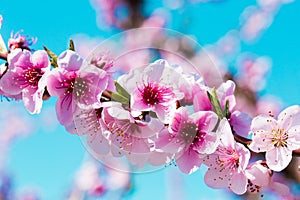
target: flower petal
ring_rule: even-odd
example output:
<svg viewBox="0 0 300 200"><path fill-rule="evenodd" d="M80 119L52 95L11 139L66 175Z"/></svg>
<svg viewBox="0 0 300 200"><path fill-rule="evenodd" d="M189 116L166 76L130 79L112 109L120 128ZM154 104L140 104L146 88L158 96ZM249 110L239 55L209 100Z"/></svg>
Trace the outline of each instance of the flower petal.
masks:
<svg viewBox="0 0 300 200"><path fill-rule="evenodd" d="M38 50L34 52L31 57L31 61L33 64L35 68L43 68L50 67L49 65L50 63L48 57L47 52L43 50Z"/></svg>
<svg viewBox="0 0 300 200"><path fill-rule="evenodd" d="M15 81L18 80L18 76L17 75L18 73L22 73L22 69L21 68L17 68L13 71L15 72L10 71L10 70L4 74L4 75L0 80L0 87L2 91L10 95L16 95L20 94L25 86L23 86L23 82Z"/></svg>
<svg viewBox="0 0 300 200"><path fill-rule="evenodd" d="M222 119L217 130L217 135L220 135L220 141L224 147L231 147L231 149L233 149L235 144L234 141L234 139L229 122L225 119L226 118Z"/></svg>
<svg viewBox="0 0 300 200"><path fill-rule="evenodd" d="M229 184L230 176L229 178L230 172L228 168L225 168L222 172L222 173L217 169L218 170L214 170L214 166L210 166L212 167L208 169L204 177L205 184L212 188L218 189L221 188L226 188L230 185Z"/></svg>
<svg viewBox="0 0 300 200"><path fill-rule="evenodd" d="M163 122L162 123L166 124L170 124L170 123L172 120L174 116L174 114L176 110L176 106L175 102L172 104L167 106L159 105L160 104L155 105L154 109L153 109L156 113L159 120Z"/></svg>
<svg viewBox="0 0 300 200"><path fill-rule="evenodd" d="M200 111L206 111L213 110L212 106L207 95L207 90L201 89L194 95L193 104L195 112Z"/></svg>
<svg viewBox="0 0 300 200"><path fill-rule="evenodd" d="M202 163L202 160L197 152L189 148L188 150L187 150L178 158L176 160L177 165L182 172L188 174L190 174L194 172L199 168Z"/></svg>
<svg viewBox="0 0 300 200"><path fill-rule="evenodd" d="M251 155L250 156L250 151L243 145L240 143L235 143L235 147L236 151L239 155L240 159L239 157L239 166L240 164L239 168L243 170L245 170L248 165L249 160Z"/></svg>
<svg viewBox="0 0 300 200"><path fill-rule="evenodd" d="M194 119L192 120L198 124L198 126L199 130L206 131L211 131L215 129L218 121L218 117L214 112L208 111L200 111L192 114L189 118Z"/></svg>
<svg viewBox="0 0 300 200"><path fill-rule="evenodd" d="M263 115L259 115L253 119L251 124L251 128L250 128L253 133L254 134L262 130L267 131L271 131L273 129L277 130L277 123L275 119L271 117Z"/></svg>
<svg viewBox="0 0 300 200"><path fill-rule="evenodd" d="M250 116L245 113L238 111L234 111L230 116L230 124L233 128L233 129L237 134L242 136L247 138L250 130L251 120Z"/></svg>
<svg viewBox="0 0 300 200"><path fill-rule="evenodd" d="M229 189L230 189L235 193L240 195L245 193L247 189L247 179L244 173L242 172L238 172L240 173L234 173L230 181Z"/></svg>
<svg viewBox="0 0 300 200"><path fill-rule="evenodd" d="M163 129L158 135L158 137L155 142L155 148L167 153L177 153L181 151L184 147L184 144L181 142L179 137L175 137L178 135L174 135L170 133L169 132L167 129Z"/></svg>
<svg viewBox="0 0 300 200"><path fill-rule="evenodd" d="M67 70L68 71L78 71L82 65L83 64L83 60L78 53L75 52L70 50L65 50L67 51L62 52L59 56L57 60L58 66Z"/></svg>
<svg viewBox="0 0 300 200"><path fill-rule="evenodd" d="M290 162L292 158L292 151L287 148L283 147L278 147L266 152L266 162L270 169L271 169L278 172L279 171L281 171L287 167Z"/></svg>
<svg viewBox="0 0 300 200"><path fill-rule="evenodd" d="M235 83L233 81L229 80L225 81L227 82L221 84L221 86L217 89L217 93L220 100L220 103L223 109L224 109L227 100L228 102L229 100L229 111L232 111L236 104L235 95L234 97Z"/></svg>
<svg viewBox="0 0 300 200"><path fill-rule="evenodd" d="M98 133L88 134L88 135L86 139L87 145L96 153L102 155L108 154L110 149L110 146L107 139L103 136L101 132L96 132Z"/></svg>
<svg viewBox="0 0 300 200"><path fill-rule="evenodd" d="M102 92L106 89L108 83L108 79L107 75L105 71L98 68L96 67L90 66L81 69L78 74L78 78L76 79L74 87L74 95L77 90L81 93L83 81L87 84L83 94L78 98L77 99L78 103L79 103L86 108L92 108L99 104Z"/></svg>
<svg viewBox="0 0 300 200"><path fill-rule="evenodd" d="M142 153L127 153L126 156L129 162L134 166L138 168L139 168L143 167L146 163L148 159L149 155L149 152L148 154Z"/></svg>
<svg viewBox="0 0 300 200"><path fill-rule="evenodd" d="M15 49L17 50L13 50L10 54L9 52L8 57L7 59L9 64L9 69L13 70L14 68L19 67L17 68L27 69L27 68L32 66L32 64L30 60L30 56L31 56L30 52L27 50Z"/></svg>
<svg viewBox="0 0 300 200"><path fill-rule="evenodd" d="M291 150L295 150L300 148L300 125L299 125L291 127L287 132L288 134L288 138L287 140L289 147Z"/></svg>
<svg viewBox="0 0 300 200"><path fill-rule="evenodd" d="M172 155L172 154L162 152L154 151L152 152L151 153L148 161L151 165L156 166L158 166L165 165L171 162L173 156Z"/></svg>
<svg viewBox="0 0 300 200"><path fill-rule="evenodd" d="M144 75L143 79L147 82L159 83L163 72L165 67L169 65L168 64L167 61L161 59L156 61L145 68L143 73Z"/></svg>
<svg viewBox="0 0 300 200"><path fill-rule="evenodd" d="M219 144L219 140L218 135L214 132L207 132L204 139L203 144L199 147L193 149L202 154L211 154L215 152Z"/></svg>
<svg viewBox="0 0 300 200"><path fill-rule="evenodd" d="M58 98L58 99L56 103L56 112L58 120L62 125L66 125L66 126L73 122L73 109L72 107L76 105L73 105L72 96L73 95L67 95L62 98Z"/></svg>
<svg viewBox="0 0 300 200"><path fill-rule="evenodd" d="M268 185L269 185L270 180L271 176L271 170L270 170L266 167L265 167L258 162L256 162L251 164L247 167L246 172L247 173L245 173L247 177L253 184L258 185L264 187Z"/></svg>
<svg viewBox="0 0 300 200"><path fill-rule="evenodd" d="M43 101L42 99L44 91L44 88L38 89L33 89L29 87L28 87L24 89L23 88L22 97L23 101L26 108L30 114L39 114L41 110Z"/></svg>

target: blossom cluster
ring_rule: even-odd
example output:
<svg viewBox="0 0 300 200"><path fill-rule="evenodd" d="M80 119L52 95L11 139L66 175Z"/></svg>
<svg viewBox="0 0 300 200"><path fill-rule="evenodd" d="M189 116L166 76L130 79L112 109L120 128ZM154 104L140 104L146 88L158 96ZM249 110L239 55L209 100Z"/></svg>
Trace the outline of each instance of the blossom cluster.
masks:
<svg viewBox="0 0 300 200"><path fill-rule="evenodd" d="M114 80L114 60L104 53L100 56L89 61L81 57L70 44L70 48L57 56L47 49L32 52L24 48L12 49L7 58L7 63L3 65L0 83L0 94L11 98L22 99L27 110L32 114L40 113L43 101L50 96L57 96L56 109L58 121L72 134L84 135L90 151L96 156L125 157L134 167L141 168L147 164L154 166L162 166L174 162L183 173L192 174L203 164L208 168L204 178L207 185L213 188L227 188L236 194L253 193L258 193L265 187L271 187L275 184L271 180L273 172L279 172L285 169L291 161L293 153L297 153L300 146L300 107L296 105L287 108L275 119L273 115L259 115L252 119L246 114L236 109L235 84L231 79L223 83L217 88L208 87L200 75L195 73L186 73L181 66L169 64L166 60L161 59L149 64L145 67L133 69ZM265 160L250 159L251 153L265 152ZM281 194L288 195L288 188L281 186Z"/></svg>
<svg viewBox="0 0 300 200"><path fill-rule="evenodd" d="M241 43L248 44L257 41L262 34L272 23L276 14L283 5L292 0L258 0L257 5L247 7L240 16L240 24L233 30L229 30L227 34L213 45L205 47L209 56L221 69L221 75L227 82L220 84L212 78L215 71L210 62L205 59L202 51L196 52L185 40L172 38L157 30L138 33L138 31L128 32L124 48L135 53L119 58L117 65L106 53L91 60L85 60L71 48L57 56L50 51L34 51L29 47L36 42L35 38L24 36L19 32L12 34L8 42L9 51L7 51L0 35L0 58L7 60L6 64L0 65L0 94L9 99L22 99L27 110L32 114L41 113L43 101L52 96L57 97L56 110L58 120L69 133L81 136L86 142L88 151L107 165L110 158L126 158L136 169L151 165L157 167L175 163L183 173L192 174L204 165L207 169L204 179L207 185L213 188L227 188L237 194L245 194L259 193L266 188L277 191L283 199L292 199L288 187L276 181L276 176L295 179L299 176L290 168L296 168L294 156L299 156L300 141L299 134L299 106L291 106L280 112L277 103L266 101L255 95L265 87L265 76L271 65L271 58L241 52ZM218 0L163 1L163 12L157 8L149 17L145 17L141 10L143 1L132 2L127 0L118 1L91 0L96 11L100 30L105 27L104 20L109 26L124 29L139 27L156 27L163 28L171 18L170 10L182 9L186 2L223 2ZM80 172L70 196L82 195L101 196L110 189L98 176L94 165L90 163ZM166 54L166 48L171 52L183 52L183 57L189 59L200 68L201 75L185 72L186 66L171 55ZM151 55L135 49L154 44L166 60L158 60L143 68L131 69L136 66L151 62ZM230 73L229 62L237 57L238 74ZM91 53L86 41L82 41L84 48ZM118 163L113 166L126 171ZM127 73L118 78L120 71ZM173 66L168 63L176 63L182 66ZM0 14L0 29L3 19ZM271 110L269 115L257 113L267 113ZM213 85L219 88L208 87ZM279 113L278 118L273 117Z"/></svg>

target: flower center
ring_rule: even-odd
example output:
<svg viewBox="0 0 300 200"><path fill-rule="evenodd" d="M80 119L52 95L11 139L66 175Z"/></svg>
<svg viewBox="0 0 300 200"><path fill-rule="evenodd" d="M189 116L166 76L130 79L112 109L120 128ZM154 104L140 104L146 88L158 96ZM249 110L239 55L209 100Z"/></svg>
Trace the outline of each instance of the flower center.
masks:
<svg viewBox="0 0 300 200"><path fill-rule="evenodd" d="M76 72L69 72L65 75L65 79L62 81L61 82L59 87L55 87L58 89L65 89L64 95L66 96L67 95L72 94L72 93L74 89L74 84L77 76Z"/></svg>
<svg viewBox="0 0 300 200"><path fill-rule="evenodd" d="M237 150L232 149L232 150L221 147L218 147L217 151L221 152L220 153L219 157L218 155L217 164L221 167L221 171L227 168L233 169L237 169L239 166L239 156L236 151Z"/></svg>
<svg viewBox="0 0 300 200"><path fill-rule="evenodd" d="M102 108L98 108L100 109L86 110L81 110L80 113L74 115L74 119L77 126L76 129L78 130L80 134L94 134L98 133L101 129L102 128L100 123L99 120L101 116Z"/></svg>
<svg viewBox="0 0 300 200"><path fill-rule="evenodd" d="M98 120L101 119L103 108L101 107L102 108L95 109L95 113L96 117Z"/></svg>
<svg viewBox="0 0 300 200"><path fill-rule="evenodd" d="M184 143L189 145L192 147L200 147L202 144L207 133L198 129L198 125L189 121L187 121L183 123L182 126L180 130L180 134L182 139Z"/></svg>
<svg viewBox="0 0 300 200"><path fill-rule="evenodd" d="M57 89L61 89L65 90L64 95L62 102L63 105L64 103L67 107L67 109L71 109L70 108L72 101L72 94L74 89L74 85L77 75L77 73L73 71L65 74L65 78L60 82L60 86L56 86Z"/></svg>
<svg viewBox="0 0 300 200"><path fill-rule="evenodd" d="M75 79L73 90L74 89L73 93L74 92L75 97L79 98L83 96L84 96L84 95L87 91L88 89L87 80L86 80L82 78L79 77Z"/></svg>
<svg viewBox="0 0 300 200"><path fill-rule="evenodd" d="M22 85L26 87L27 86L31 86L32 88L36 88L38 85L38 83L42 76L44 74L40 68L29 68L23 71L25 72L21 75L21 76L17 78L17 81L20 81L24 83ZM19 82L18 83L19 85Z"/></svg>
<svg viewBox="0 0 300 200"><path fill-rule="evenodd" d="M144 84L143 88L139 88L139 92L141 93L142 100L146 105L151 106L161 103L167 102L173 99L174 98L174 94L171 89L171 88L159 86L158 84L152 83L146 83L148 84Z"/></svg>
<svg viewBox="0 0 300 200"><path fill-rule="evenodd" d="M286 131L282 128L280 128L276 130L272 129L274 130L272 130L273 138L271 139L272 143L275 147L287 147L287 143L288 135Z"/></svg>

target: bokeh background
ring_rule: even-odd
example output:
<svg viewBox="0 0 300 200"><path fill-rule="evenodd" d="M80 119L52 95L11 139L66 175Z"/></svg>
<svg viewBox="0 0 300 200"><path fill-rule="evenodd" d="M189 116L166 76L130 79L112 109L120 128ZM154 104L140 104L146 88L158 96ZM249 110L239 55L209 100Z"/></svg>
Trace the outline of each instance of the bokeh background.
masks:
<svg viewBox="0 0 300 200"><path fill-rule="evenodd" d="M74 39L75 47L85 56L102 41L126 29L134 27L140 27L146 20L150 19L145 26L155 26L169 28L190 36L211 52L217 63L221 63L223 70L231 71L235 75L246 81L252 74L240 75L239 68L245 57L253 61L258 61L258 78L250 81L248 86L262 99L261 106L271 107L275 113L283 107L300 103L300 90L299 86L300 76L300 29L299 25L300 15L300 1L276 0L244 0L240 1L232 0L173 0L154 1L146 0L139 6L139 13L135 13L132 19L127 17L132 11L121 1L89 0L65 1L54 0L48 1L29 0L31 1L2 1L0 7L0 13L3 17L3 23L0 32L5 42L9 40L12 31L24 30L24 33L39 38L33 49L42 49L43 44L58 54L66 49L70 38ZM114 192L99 196L83 194L76 190L88 188L91 181L88 177L93 175L83 172L99 164L85 165L90 158L78 137L70 134L57 122L55 111L55 98L46 101L41 114L36 116L29 115L24 108L22 102L8 101L3 97L0 106L0 178L0 189L14 195L13 199L41 199L45 200L68 199L131 199L135 200L166 199L172 200L181 199L195 200L206 199L226 199L239 198L230 195L224 190L214 190L207 187L203 180L204 168L191 175L184 175L174 166L168 166L160 170L151 173L135 174L128 176L116 175L112 181L111 187ZM295 195L299 194L299 184L294 184L291 188ZM126 183L121 186L113 189L114 183L122 180ZM103 188L99 186L94 192L101 193ZM270 199L277 198L271 194L265 198ZM108 171L98 166L98 170ZM129 1L137 4L141 1Z"/></svg>

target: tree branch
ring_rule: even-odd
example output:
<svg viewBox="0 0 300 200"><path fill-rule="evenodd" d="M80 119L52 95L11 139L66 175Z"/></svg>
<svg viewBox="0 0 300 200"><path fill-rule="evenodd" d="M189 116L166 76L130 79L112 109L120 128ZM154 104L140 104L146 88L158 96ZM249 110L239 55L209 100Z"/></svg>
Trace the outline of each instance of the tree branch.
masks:
<svg viewBox="0 0 300 200"><path fill-rule="evenodd" d="M6 52L4 53L0 52L0 59L1 59L6 61L7 59L7 57L8 53Z"/></svg>

